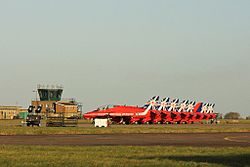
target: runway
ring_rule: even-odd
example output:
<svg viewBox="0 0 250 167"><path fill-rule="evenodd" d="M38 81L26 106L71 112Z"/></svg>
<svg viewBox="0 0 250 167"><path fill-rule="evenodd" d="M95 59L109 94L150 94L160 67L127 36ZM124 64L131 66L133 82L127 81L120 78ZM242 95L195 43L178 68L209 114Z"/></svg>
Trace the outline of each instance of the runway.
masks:
<svg viewBox="0 0 250 167"><path fill-rule="evenodd" d="M0 144L13 145L48 145L71 146L151 146L155 145L166 146L211 146L217 147L224 146L242 146L240 147L250 146L250 133L187 133L183 134L110 134L88 135L27 135L5 136L0 136Z"/></svg>

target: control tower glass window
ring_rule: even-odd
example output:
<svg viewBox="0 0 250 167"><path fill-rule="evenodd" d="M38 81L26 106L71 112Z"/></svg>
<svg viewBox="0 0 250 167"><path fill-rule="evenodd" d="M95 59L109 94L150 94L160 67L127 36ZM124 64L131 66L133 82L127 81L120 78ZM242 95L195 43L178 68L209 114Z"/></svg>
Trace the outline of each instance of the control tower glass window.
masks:
<svg viewBox="0 0 250 167"><path fill-rule="evenodd" d="M38 89L38 93L41 101L60 101L62 96L63 89Z"/></svg>

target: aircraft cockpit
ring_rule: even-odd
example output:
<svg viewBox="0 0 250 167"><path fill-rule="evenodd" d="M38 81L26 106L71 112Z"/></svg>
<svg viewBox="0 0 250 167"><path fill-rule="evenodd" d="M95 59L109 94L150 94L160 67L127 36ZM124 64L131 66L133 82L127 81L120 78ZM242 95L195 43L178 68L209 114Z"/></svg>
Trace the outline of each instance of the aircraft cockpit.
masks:
<svg viewBox="0 0 250 167"><path fill-rule="evenodd" d="M111 104L107 105L104 105L97 108L97 111L102 110L106 110L112 108L114 108L115 105Z"/></svg>

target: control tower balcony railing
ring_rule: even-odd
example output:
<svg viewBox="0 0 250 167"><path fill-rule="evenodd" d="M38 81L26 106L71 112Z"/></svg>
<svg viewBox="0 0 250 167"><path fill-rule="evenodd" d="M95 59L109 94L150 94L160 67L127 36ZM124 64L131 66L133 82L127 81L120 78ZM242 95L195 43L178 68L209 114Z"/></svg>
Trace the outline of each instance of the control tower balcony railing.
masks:
<svg viewBox="0 0 250 167"><path fill-rule="evenodd" d="M38 84L37 87L37 89L63 89L63 86L61 85L46 85Z"/></svg>
<svg viewBox="0 0 250 167"><path fill-rule="evenodd" d="M77 102L76 99L77 98L63 98L59 101L64 102ZM40 98L33 98L30 100L35 101L40 101Z"/></svg>

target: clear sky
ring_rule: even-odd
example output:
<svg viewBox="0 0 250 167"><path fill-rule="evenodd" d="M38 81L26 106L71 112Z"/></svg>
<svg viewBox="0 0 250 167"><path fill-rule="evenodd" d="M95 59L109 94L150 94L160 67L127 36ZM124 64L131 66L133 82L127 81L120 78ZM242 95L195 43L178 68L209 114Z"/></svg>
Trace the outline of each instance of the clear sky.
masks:
<svg viewBox="0 0 250 167"><path fill-rule="evenodd" d="M13 105L17 104L27 107L35 94L31 91L39 84L61 84L65 87L63 97L74 97L83 103L85 112L104 104L120 104L143 105L152 95L168 96L174 98L197 100L207 102L216 103L216 111L224 113L232 111L239 112L245 116L250 114L249 106L250 102L250 0L244 0L152 0L47 0L37 1L31 0L0 0L0 56L1 60L0 71L0 105Z"/></svg>

